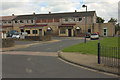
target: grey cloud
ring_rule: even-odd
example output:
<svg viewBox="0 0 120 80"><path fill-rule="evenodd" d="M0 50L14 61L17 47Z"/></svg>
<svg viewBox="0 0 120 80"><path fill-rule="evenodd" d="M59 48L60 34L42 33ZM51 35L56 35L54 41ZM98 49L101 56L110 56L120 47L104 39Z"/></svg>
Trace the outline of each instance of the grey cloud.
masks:
<svg viewBox="0 0 120 80"><path fill-rule="evenodd" d="M21 7L21 5L25 4L22 2L2 2L2 9L4 10L12 8L16 8Z"/></svg>

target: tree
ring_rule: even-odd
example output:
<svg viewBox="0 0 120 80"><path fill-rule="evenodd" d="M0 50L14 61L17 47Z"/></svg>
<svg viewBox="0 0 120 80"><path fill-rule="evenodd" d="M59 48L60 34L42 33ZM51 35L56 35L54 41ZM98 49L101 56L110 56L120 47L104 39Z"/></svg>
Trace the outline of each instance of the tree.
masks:
<svg viewBox="0 0 120 80"><path fill-rule="evenodd" d="M120 26L119 23L115 25L115 34L120 30Z"/></svg>
<svg viewBox="0 0 120 80"><path fill-rule="evenodd" d="M105 20L100 17L97 17L97 23L104 23Z"/></svg>
<svg viewBox="0 0 120 80"><path fill-rule="evenodd" d="M118 19L112 18L107 22L112 22L116 23L118 21L116 20Z"/></svg>

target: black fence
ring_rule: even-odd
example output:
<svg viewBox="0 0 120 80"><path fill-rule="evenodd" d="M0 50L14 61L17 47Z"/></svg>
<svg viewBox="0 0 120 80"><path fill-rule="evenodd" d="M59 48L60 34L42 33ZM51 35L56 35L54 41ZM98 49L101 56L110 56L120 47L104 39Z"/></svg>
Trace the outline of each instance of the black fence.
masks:
<svg viewBox="0 0 120 80"><path fill-rule="evenodd" d="M99 42L98 45L98 64L101 64L112 67L116 67L120 66L120 48L118 47L111 47L101 46Z"/></svg>

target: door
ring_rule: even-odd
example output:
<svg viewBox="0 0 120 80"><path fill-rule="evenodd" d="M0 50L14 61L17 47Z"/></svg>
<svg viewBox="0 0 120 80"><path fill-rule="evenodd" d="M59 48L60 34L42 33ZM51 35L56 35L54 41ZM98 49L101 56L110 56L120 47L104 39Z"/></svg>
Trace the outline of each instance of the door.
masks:
<svg viewBox="0 0 120 80"><path fill-rule="evenodd" d="M103 36L106 37L107 35L107 28L104 28L103 31Z"/></svg>
<svg viewBox="0 0 120 80"><path fill-rule="evenodd" d="M71 29L68 29L68 36L71 37Z"/></svg>
<svg viewBox="0 0 120 80"><path fill-rule="evenodd" d="M42 29L39 29L39 35L42 36Z"/></svg>

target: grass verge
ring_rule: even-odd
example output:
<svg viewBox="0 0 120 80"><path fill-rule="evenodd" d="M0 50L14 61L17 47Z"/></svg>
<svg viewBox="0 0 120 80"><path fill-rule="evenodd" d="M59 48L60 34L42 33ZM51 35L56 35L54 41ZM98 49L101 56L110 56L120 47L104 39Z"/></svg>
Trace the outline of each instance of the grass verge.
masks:
<svg viewBox="0 0 120 80"><path fill-rule="evenodd" d="M101 40L95 40L89 41L85 44L86 43L82 43L75 45L71 46L62 50L64 52L79 52L83 54L90 54L97 55L98 49L97 45L99 41L100 43L100 45L108 47L118 47L118 37L107 37Z"/></svg>

